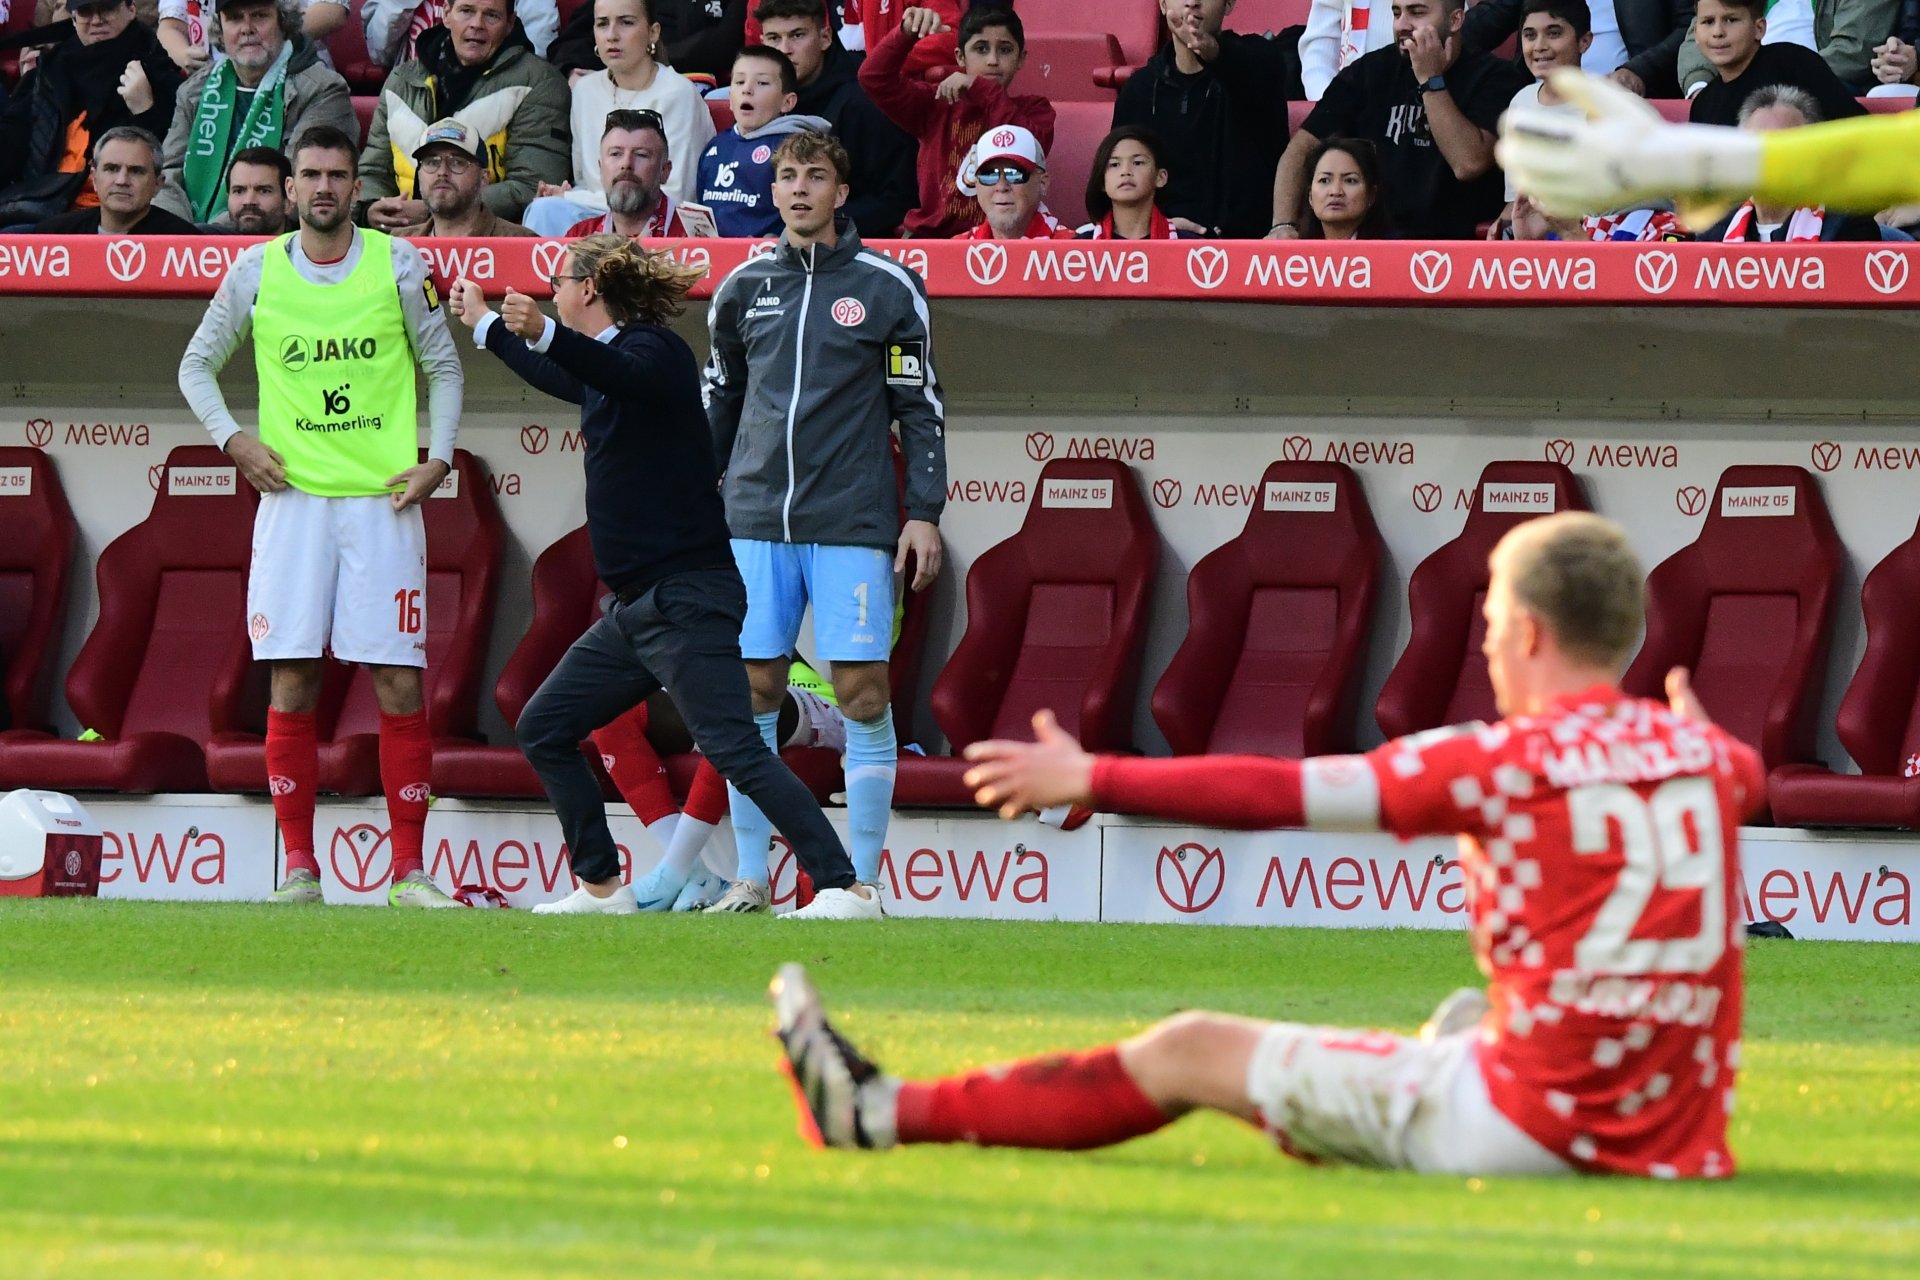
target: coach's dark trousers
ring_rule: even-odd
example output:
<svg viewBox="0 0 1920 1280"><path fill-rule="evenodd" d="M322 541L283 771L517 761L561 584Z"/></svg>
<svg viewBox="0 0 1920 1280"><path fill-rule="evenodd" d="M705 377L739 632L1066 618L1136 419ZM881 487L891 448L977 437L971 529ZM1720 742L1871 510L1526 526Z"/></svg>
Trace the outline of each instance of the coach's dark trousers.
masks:
<svg viewBox="0 0 1920 1280"><path fill-rule="evenodd" d="M518 744L542 781L568 842L573 872L582 880L601 882L619 875L618 854L607 823L601 788L580 750L586 737L661 688L667 688L694 739L719 773L755 802L792 845L799 864L819 888L846 888L856 879L845 848L808 789L764 743L752 717L750 689L738 642L746 607L744 587L736 571L729 567L678 572L628 600L618 600L573 644L524 709L517 726Z"/></svg>

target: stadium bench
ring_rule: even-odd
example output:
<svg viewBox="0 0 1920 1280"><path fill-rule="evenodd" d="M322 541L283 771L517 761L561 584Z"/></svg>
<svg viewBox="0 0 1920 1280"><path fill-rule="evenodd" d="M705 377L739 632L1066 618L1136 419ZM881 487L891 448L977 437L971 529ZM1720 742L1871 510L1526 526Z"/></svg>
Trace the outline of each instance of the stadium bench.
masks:
<svg viewBox="0 0 1920 1280"><path fill-rule="evenodd" d="M35 447L0 447L0 675L5 679L0 693L0 728L42 729L48 727L47 700L78 530L51 457Z"/></svg>
<svg viewBox="0 0 1920 1280"><path fill-rule="evenodd" d="M1501 537L1516 525L1547 511L1589 510L1580 482L1565 465L1550 461L1501 461L1488 464L1479 477L1461 534L1434 551L1413 570L1408 586L1409 640L1382 688L1374 709L1382 733L1391 738L1455 723L1498 719L1487 669L1479 649L1486 629L1481 611L1489 579L1488 556ZM1512 510L1485 510L1489 487L1546 486L1553 490L1552 507L1526 505ZM1456 495L1436 494L1436 501L1454 502Z"/></svg>
<svg viewBox="0 0 1920 1280"><path fill-rule="evenodd" d="M258 496L220 449L204 445L174 448L156 476L157 491L148 517L109 544L96 563L100 616L66 675L67 700L79 723L103 736L97 741L66 740L29 728L0 733L0 789L29 786L69 791L192 792L207 790L204 744L217 732L242 723L247 704L264 709L265 680L251 677L245 606L251 527Z"/></svg>
<svg viewBox="0 0 1920 1280"><path fill-rule="evenodd" d="M1354 714L1384 551L1358 477L1342 462L1277 461L1265 469L1242 533L1199 560L1187 578L1188 632L1152 694L1151 712L1175 754L1250 753L1297 758L1354 749Z"/></svg>
<svg viewBox="0 0 1920 1280"><path fill-rule="evenodd" d="M1116 460L1058 458L1045 465L1020 530L975 559L966 579L967 630L934 683L929 704L954 751L987 737L1030 737L1032 714L1051 707L1063 727L1095 751L1132 749L1132 711L1160 542L1132 469ZM895 800L897 806L970 806L970 795L961 779L966 763L954 756L921 758L908 753L900 757Z"/></svg>

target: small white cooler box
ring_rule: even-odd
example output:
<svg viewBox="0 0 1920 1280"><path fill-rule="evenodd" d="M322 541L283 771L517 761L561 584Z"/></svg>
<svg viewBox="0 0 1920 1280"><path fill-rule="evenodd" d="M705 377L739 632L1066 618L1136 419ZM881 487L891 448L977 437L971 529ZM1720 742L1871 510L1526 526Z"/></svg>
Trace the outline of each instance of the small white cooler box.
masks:
<svg viewBox="0 0 1920 1280"><path fill-rule="evenodd" d="M0 796L0 896L31 897L70 896L98 897L102 851L102 830L81 805L70 796L56 792L19 789Z"/></svg>

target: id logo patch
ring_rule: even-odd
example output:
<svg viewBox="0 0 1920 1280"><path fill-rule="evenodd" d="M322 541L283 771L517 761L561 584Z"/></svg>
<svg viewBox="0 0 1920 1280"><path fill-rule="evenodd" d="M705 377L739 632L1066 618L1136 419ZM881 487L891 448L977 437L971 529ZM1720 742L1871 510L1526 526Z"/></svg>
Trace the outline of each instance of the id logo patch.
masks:
<svg viewBox="0 0 1920 1280"><path fill-rule="evenodd" d="M924 341L905 341L888 344L886 359L886 384L893 386L925 387L926 383Z"/></svg>

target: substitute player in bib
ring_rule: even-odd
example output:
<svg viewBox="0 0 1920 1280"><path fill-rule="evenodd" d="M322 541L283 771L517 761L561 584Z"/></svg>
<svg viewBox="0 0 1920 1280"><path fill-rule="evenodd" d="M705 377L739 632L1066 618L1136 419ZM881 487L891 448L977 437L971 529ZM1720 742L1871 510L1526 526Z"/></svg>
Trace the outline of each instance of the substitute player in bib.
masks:
<svg viewBox="0 0 1920 1280"><path fill-rule="evenodd" d="M1305 827L1459 835L1475 951L1489 990L1455 993L1419 1039L1204 1013L1183 1013L1117 1045L918 1084L885 1076L832 1029L800 966L783 967L773 986L780 1031L808 1124L828 1145L870 1147L933 1141L1078 1150L1128 1140L1200 1108L1221 1111L1265 1128L1286 1152L1315 1160L1484 1176L1604 1172L1667 1178L1728 1177L1735 1168L1726 1141L1740 1047L1742 930L1736 910L1737 824L1762 802L1764 776L1755 753L1707 722L1681 670L1668 677L1669 705L1625 697L1614 684L1641 630L1644 575L1620 528L1592 514L1568 513L1526 523L1508 534L1493 553L1483 646L1502 719L1401 738L1364 755L1287 760L1228 756L1154 760L1087 755L1045 712L1035 718L1037 743L975 743L968 778L979 802L1008 816L1062 802L1232 828Z"/></svg>
<svg viewBox="0 0 1920 1280"><path fill-rule="evenodd" d="M461 409L464 375L420 255L406 242L352 226L358 154L352 139L333 127L313 127L294 141L291 187L300 229L241 252L223 281L180 362L180 385L190 407L262 496L256 516L247 609L254 656L273 665L265 758L288 867L277 901L315 904L323 900L312 832L317 761L315 722L324 655L369 666L380 711L380 772L391 824L390 906L454 907L422 870L431 752L420 677L426 662L425 526L418 506L449 474ZM240 429L221 394L217 374L251 333L260 392L258 437ZM417 462L416 362L427 372L430 430L429 461Z"/></svg>
<svg viewBox="0 0 1920 1280"><path fill-rule="evenodd" d="M915 557L914 591L930 585L941 567L938 520L945 503L944 411L932 359L925 287L914 273L864 246L841 210L848 197L849 156L832 135L810 132L792 135L775 151L773 197L785 227L776 251L738 267L715 291L708 316L712 350L706 375L708 413L724 478L727 519L750 607L740 641L753 690L755 718L770 749L802 616L811 603L816 657L827 662L847 727L846 786L850 850L860 884L854 894L880 915L878 869L891 810L897 754L888 668L896 575ZM765 911L771 905L765 857L770 825L749 799L730 787L733 823L742 858L736 879L712 911ZM906 523L900 526L890 438L896 420L906 461Z"/></svg>

